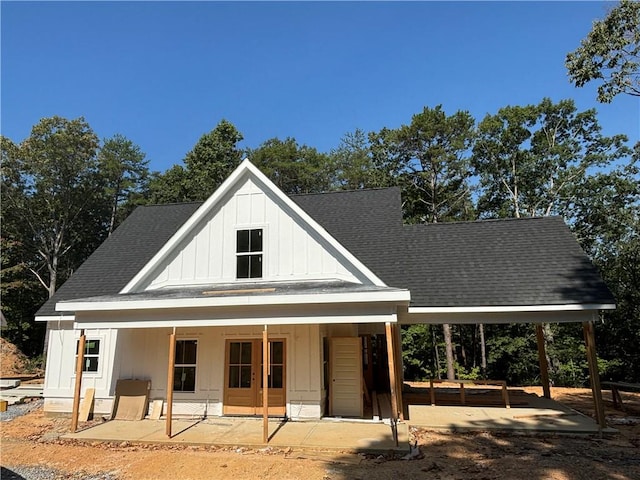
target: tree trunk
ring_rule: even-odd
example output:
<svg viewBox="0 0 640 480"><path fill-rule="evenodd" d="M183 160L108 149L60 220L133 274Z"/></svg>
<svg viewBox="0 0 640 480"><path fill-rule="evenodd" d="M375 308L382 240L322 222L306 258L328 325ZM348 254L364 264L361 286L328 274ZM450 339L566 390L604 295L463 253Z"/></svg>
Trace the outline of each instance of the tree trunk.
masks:
<svg viewBox="0 0 640 480"><path fill-rule="evenodd" d="M453 349L452 343L451 328L449 324L443 324L443 332L445 341L445 345L447 366L447 380L455 380L454 362Z"/></svg>
<svg viewBox="0 0 640 480"><path fill-rule="evenodd" d="M543 323L543 329L545 344L545 349L548 368L550 380L550 384L553 385L553 380L558 367L558 362L556 357L551 353L552 347L554 343L554 336L553 332L549 323Z"/></svg>
<svg viewBox="0 0 640 480"><path fill-rule="evenodd" d="M463 327L461 324L460 326L458 326L459 333L460 355L461 359L461 363L466 369L468 365L467 362L467 356L465 348L465 340L463 334Z"/></svg>
<svg viewBox="0 0 640 480"><path fill-rule="evenodd" d="M484 324L479 324L480 343L481 351L481 366L482 376L485 380L487 377L487 368L486 349L484 331Z"/></svg>
<svg viewBox="0 0 640 480"><path fill-rule="evenodd" d="M434 355L435 363L435 369L436 377L441 380L440 365L440 361L438 347L435 330L433 325L431 326L432 338L433 345L435 356Z"/></svg>

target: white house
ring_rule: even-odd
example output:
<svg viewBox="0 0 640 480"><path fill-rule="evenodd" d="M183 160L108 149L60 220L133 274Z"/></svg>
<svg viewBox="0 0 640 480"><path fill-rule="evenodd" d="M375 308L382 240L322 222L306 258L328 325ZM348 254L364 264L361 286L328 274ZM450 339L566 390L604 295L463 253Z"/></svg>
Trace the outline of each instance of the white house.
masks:
<svg viewBox="0 0 640 480"><path fill-rule="evenodd" d="M400 195L398 188L286 196L246 159L206 202L138 207L38 312L36 320L50 322L45 387L45 412L70 413L74 402L77 343L82 333L86 341L81 373L81 392L92 386L96 390L95 412L110 413L117 379L150 379L150 398L170 399L176 415L262 415L263 400L268 401L268 414L295 419L328 416L363 416L363 390L390 390L395 414L402 412L399 325L412 323L593 322L601 309L614 308L612 296L562 220L557 217L403 226ZM268 398L262 396L263 356L268 351Z"/></svg>

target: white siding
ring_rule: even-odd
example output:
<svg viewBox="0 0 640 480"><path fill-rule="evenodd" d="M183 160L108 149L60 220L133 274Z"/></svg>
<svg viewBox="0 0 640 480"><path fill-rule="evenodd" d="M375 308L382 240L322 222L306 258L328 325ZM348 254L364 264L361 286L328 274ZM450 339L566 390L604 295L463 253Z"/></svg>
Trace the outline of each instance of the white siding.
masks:
<svg viewBox="0 0 640 480"><path fill-rule="evenodd" d="M76 343L79 337L79 331L72 329L72 322L60 322L50 330L47 354L47 364L45 376L44 395L47 400L44 410L70 412L75 383ZM81 397L88 388L95 388L96 403L94 409L97 414L110 413L110 401L115 385L112 381L112 366L114 362L118 331L113 329L98 329L85 331L87 340L100 339L100 348L97 372L83 372L82 378Z"/></svg>
<svg viewBox="0 0 640 480"><path fill-rule="evenodd" d="M102 370L101 375L83 374L83 396L85 387L96 387L96 413L104 414L110 412L117 379L151 379L150 399L166 399L169 328L134 329L87 331L87 338L105 338L104 361L101 355ZM177 339L194 339L198 340L196 379L196 391L192 393L174 392L174 414L188 416L221 415L225 375L225 343L227 339L262 338L262 327L230 327L190 328L178 329ZM318 418L322 416L321 351L321 342L318 325L269 326L269 337L285 339L287 368L286 375L286 409L288 418ZM51 332L45 383L45 411L70 413L73 395L75 342L79 332L71 330L71 321L62 328Z"/></svg>
<svg viewBox="0 0 640 480"><path fill-rule="evenodd" d="M292 217L277 198L265 192L249 176L214 208L194 229L191 235L180 244L161 266L149 276L146 289L185 285L227 283L236 281L236 259L235 232L239 229L262 228L264 233L263 281L294 281L338 278L359 283L357 269L345 260L304 222Z"/></svg>

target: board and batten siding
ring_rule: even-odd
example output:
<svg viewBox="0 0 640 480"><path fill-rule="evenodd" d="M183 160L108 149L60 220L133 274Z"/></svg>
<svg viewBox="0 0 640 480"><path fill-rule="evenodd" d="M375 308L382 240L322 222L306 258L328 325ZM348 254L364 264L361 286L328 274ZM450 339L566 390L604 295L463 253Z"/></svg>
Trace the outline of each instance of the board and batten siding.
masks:
<svg viewBox="0 0 640 480"><path fill-rule="evenodd" d="M285 281L339 279L360 283L352 271L353 266L342 264L332 247L305 223L297 219L281 201L268 192L264 192L249 176L215 206L177 247L150 277L145 289L152 289L174 286L236 282L236 230L263 228L263 276L261 281Z"/></svg>
<svg viewBox="0 0 640 480"><path fill-rule="evenodd" d="M73 321L60 321L51 330L48 338L47 363L45 371L44 394L45 399L44 410L49 412L64 413L71 413L75 382L76 345L80 335L79 330L73 330ZM115 349L118 337L118 330L105 328L85 331L87 341L100 339L100 347L97 372L83 372L81 390L81 397L84 397L87 388L95 388L95 395L94 412L98 414L109 414L111 410L113 392L115 388L112 366L115 360Z"/></svg>
<svg viewBox="0 0 640 480"><path fill-rule="evenodd" d="M143 328L139 329L112 329L86 330L87 339L98 338L105 341L105 355L100 357L101 369L100 375L83 373L82 397L87 387L96 387L96 402L94 412L101 414L110 414L117 379L140 379L151 380L150 400L166 398L169 328ZM227 339L262 339L262 326L241 327L178 328L177 339L197 339L196 392L174 392L173 414L183 416L222 416L225 375L225 347ZM286 377L286 413L289 418L320 418L322 414L322 344L319 325L269 326L269 337L276 339L284 339L286 343L287 366ZM79 332L72 330L72 321L69 325L51 332L48 363L60 365L60 369L47 368L45 383L45 412L71 413L75 373L75 343Z"/></svg>

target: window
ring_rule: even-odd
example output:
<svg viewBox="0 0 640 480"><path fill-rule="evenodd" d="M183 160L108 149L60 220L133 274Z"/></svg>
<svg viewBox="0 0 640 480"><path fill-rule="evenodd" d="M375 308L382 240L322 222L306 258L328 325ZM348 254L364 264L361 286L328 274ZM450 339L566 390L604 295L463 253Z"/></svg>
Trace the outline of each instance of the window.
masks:
<svg viewBox="0 0 640 480"><path fill-rule="evenodd" d="M177 340L176 343L174 371L174 383L173 390L179 392L195 392L196 363L197 345L197 340Z"/></svg>
<svg viewBox="0 0 640 480"><path fill-rule="evenodd" d="M236 278L240 279L251 278L262 278L263 241L263 229L252 229L250 230L237 230L237 273Z"/></svg>
<svg viewBox="0 0 640 480"><path fill-rule="evenodd" d="M94 339L87 339L85 343L84 360L83 368L82 372L98 372L99 356L100 344L100 340ZM79 339L76 343L76 358L77 358L79 346Z"/></svg>

